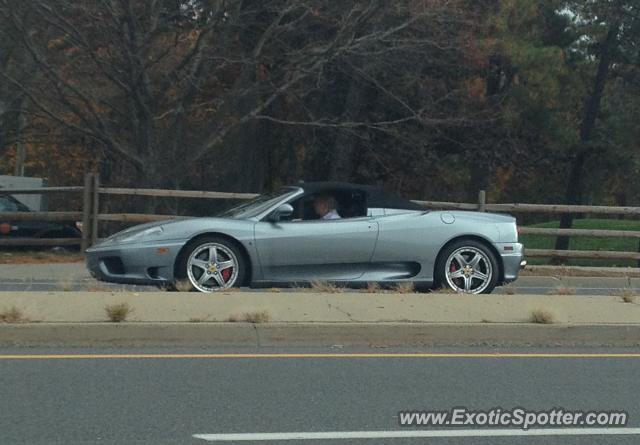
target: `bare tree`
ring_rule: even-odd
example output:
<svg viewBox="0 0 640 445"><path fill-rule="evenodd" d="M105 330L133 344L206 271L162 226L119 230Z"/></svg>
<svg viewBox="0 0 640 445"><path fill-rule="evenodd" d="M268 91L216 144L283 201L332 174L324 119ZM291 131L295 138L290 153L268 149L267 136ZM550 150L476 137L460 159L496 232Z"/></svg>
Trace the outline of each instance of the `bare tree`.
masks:
<svg viewBox="0 0 640 445"><path fill-rule="evenodd" d="M234 186L262 188L267 166L276 168L269 158L272 151L293 158L296 134L289 132L278 141L279 128L291 128L325 146L334 163L327 169L327 177L350 179L358 172L358 162L369 156L382 168L392 160L427 152L433 139L447 132L453 141L459 127L473 127L488 118L477 110L453 104L464 96L469 31L475 26L472 18L465 14L464 0L435 0L387 2L375 0L345 2L301 0L193 0L175 1L91 0L80 2L61 0L33 0L18 8L13 0L0 0L0 16L8 25L5 33L15 47L22 49L37 69L37 78L25 83L25 69L0 74L8 86L28 99L32 119L46 120L70 133L81 135L94 147L94 157L128 166L131 182L141 186L171 185L178 188L191 175L220 176L232 157L237 167ZM279 149L284 140L291 148ZM393 148L381 152L380 145Z"/></svg>

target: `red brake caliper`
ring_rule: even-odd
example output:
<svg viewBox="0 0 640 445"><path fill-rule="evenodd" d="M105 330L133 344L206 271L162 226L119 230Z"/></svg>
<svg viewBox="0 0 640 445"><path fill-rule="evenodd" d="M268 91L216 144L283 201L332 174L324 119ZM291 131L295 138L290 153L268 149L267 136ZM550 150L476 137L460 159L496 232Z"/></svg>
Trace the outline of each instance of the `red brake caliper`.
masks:
<svg viewBox="0 0 640 445"><path fill-rule="evenodd" d="M232 274L233 270L233 268L227 268L229 269L224 269L221 273L222 276L226 283L227 280L228 281Z"/></svg>

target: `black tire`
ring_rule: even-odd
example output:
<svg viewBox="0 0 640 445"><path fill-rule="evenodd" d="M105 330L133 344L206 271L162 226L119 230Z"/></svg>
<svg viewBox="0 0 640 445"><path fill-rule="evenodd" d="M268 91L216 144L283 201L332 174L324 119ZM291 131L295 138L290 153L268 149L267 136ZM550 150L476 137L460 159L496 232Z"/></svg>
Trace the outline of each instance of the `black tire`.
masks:
<svg viewBox="0 0 640 445"><path fill-rule="evenodd" d="M200 237L190 242L189 242L177 260L176 269L176 283L173 285L179 290L185 290L190 287L192 291L211 292L218 290L223 290L232 287L240 287L245 281L247 266L247 261L241 249L236 242L223 237L212 235ZM233 278L233 282L229 285L208 291L203 290L196 285L192 280L194 272L190 278L188 271L188 262L193 253L207 245L219 245L230 252L221 251L228 260L233 259L236 265L235 277ZM227 254L232 252L233 258Z"/></svg>
<svg viewBox="0 0 640 445"><path fill-rule="evenodd" d="M499 265L495 255L491 249L486 244L482 242L470 239L462 239L452 243L444 248L439 254L436 263L434 273L434 288L444 288L454 290L459 290L451 286L447 280L446 274L449 267L448 261L451 255L455 252L461 249L466 249L480 251L490 264L490 269L491 275L488 280L488 284L479 292L472 292L486 294L491 293L498 283L500 272ZM487 268L479 272L487 272ZM475 288L480 289L480 285Z"/></svg>

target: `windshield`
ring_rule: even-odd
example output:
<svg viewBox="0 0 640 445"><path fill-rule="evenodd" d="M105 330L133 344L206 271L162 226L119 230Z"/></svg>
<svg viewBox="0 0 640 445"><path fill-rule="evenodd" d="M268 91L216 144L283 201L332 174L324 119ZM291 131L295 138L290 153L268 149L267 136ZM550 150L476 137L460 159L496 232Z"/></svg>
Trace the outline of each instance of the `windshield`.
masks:
<svg viewBox="0 0 640 445"><path fill-rule="evenodd" d="M221 217L239 219L245 219L257 216L267 210L288 195L295 193L299 189L292 187L285 187L272 192L260 195L250 200L225 211L215 216Z"/></svg>

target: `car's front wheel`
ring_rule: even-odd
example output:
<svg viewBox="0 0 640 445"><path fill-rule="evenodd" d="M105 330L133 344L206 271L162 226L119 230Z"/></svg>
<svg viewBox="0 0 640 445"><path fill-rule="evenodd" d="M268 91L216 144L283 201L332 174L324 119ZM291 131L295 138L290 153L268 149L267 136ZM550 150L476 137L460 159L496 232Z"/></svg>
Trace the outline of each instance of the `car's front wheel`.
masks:
<svg viewBox="0 0 640 445"><path fill-rule="evenodd" d="M180 258L177 270L177 279L186 282L195 289L201 292L215 292L243 284L246 268L244 256L235 243L222 237L208 236L197 239L191 243Z"/></svg>
<svg viewBox="0 0 640 445"><path fill-rule="evenodd" d="M497 284L499 276L499 267L494 253L483 243L473 240L460 240L449 245L442 251L436 264L435 279L437 286L451 289L457 292L474 294L489 293L494 289Z"/></svg>

